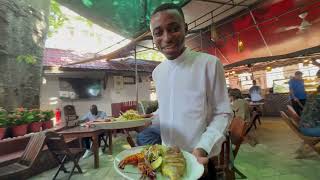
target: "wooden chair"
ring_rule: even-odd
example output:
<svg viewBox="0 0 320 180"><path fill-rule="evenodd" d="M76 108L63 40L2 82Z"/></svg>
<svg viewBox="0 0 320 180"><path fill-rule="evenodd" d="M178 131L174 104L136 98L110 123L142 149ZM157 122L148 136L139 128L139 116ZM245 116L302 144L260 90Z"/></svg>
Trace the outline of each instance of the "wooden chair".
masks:
<svg viewBox="0 0 320 180"><path fill-rule="evenodd" d="M300 116L299 116L291 105L287 105L288 111L288 115L293 119L297 126L298 125L299 125L300 120Z"/></svg>
<svg viewBox="0 0 320 180"><path fill-rule="evenodd" d="M289 118L285 112L281 111L280 112L282 118L291 129L292 130L293 130L295 134L299 136L304 142L304 143L308 145L316 152L320 155L320 150L315 147L320 141L320 137L316 137L306 136L300 132L298 127L297 124L295 124L293 119Z"/></svg>
<svg viewBox="0 0 320 180"><path fill-rule="evenodd" d="M68 172L65 167L64 164L67 160L69 160L73 162L73 166L71 172L69 173L68 180L70 179L74 172L75 168L77 168L79 173L83 173L78 163L85 150L86 149L80 148L68 148L67 144L65 142L63 135L59 134L55 132L50 131L46 133L46 143L50 152L51 152L53 156L60 165L56 173L53 178L53 180L55 180L61 170L65 171L64 172L64 173L68 173Z"/></svg>
<svg viewBox="0 0 320 180"><path fill-rule="evenodd" d="M222 144L222 149L220 153L219 157L214 158L213 161L215 161L215 166L219 174L223 173L224 179L230 180L231 179L235 179L235 173L236 173L242 178L240 179L244 179L247 177L241 172L232 164L232 168L230 170L230 163L233 163L230 156L233 156L233 161L234 161L237 155L241 145L244 139L247 127L245 121L240 118L234 118L231 123L227 137L226 141ZM232 151L231 149L231 145L233 145Z"/></svg>
<svg viewBox="0 0 320 180"><path fill-rule="evenodd" d="M30 139L19 161L17 162L0 168L0 179L2 180L11 179L9 180L16 179L26 179L28 175L28 171L32 169L40 153L43 148L45 141L45 137L44 133L40 132L35 134L30 138Z"/></svg>
<svg viewBox="0 0 320 180"><path fill-rule="evenodd" d="M232 150L232 152L234 160L235 160L241 145L244 140L247 128L246 122L242 119L237 117L232 120L229 131L229 136L231 144L235 147ZM233 166L232 170L242 178L240 179L246 179L247 177L234 166Z"/></svg>
<svg viewBox="0 0 320 180"><path fill-rule="evenodd" d="M251 114L251 118L250 122L246 123L246 128L245 135L247 135L249 133L253 126L255 126L255 130L256 129L256 125L257 117L260 115L255 111L254 110Z"/></svg>
<svg viewBox="0 0 320 180"><path fill-rule="evenodd" d="M75 107L72 105L66 105L65 107L64 105L63 111L64 109L64 114L66 125L66 127L73 127L77 125L78 125L79 121L78 120L79 116L76 114Z"/></svg>

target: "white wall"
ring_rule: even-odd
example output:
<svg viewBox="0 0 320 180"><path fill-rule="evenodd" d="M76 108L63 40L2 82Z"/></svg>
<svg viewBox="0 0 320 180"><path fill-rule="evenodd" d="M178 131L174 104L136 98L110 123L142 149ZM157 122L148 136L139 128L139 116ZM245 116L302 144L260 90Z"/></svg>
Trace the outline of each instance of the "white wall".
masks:
<svg viewBox="0 0 320 180"><path fill-rule="evenodd" d="M75 72L69 72L62 75L44 75L45 80L46 78L46 83L41 85L40 100L40 108L44 110L46 109L50 109L54 110L58 107L62 110L65 105L72 104L75 106L77 114L81 116L88 112L91 105L96 104L99 110L106 111L107 115L111 115L111 103L121 102L128 101L134 101L136 98L136 89L135 84L129 85L125 84L121 90L116 90L114 87L113 76L108 74L107 78L107 82L106 89L103 89L102 96L96 99L84 99L69 101L71 100L63 100L59 99L59 77L99 77L103 79L105 73ZM138 84L139 100L150 100L150 82L144 81Z"/></svg>

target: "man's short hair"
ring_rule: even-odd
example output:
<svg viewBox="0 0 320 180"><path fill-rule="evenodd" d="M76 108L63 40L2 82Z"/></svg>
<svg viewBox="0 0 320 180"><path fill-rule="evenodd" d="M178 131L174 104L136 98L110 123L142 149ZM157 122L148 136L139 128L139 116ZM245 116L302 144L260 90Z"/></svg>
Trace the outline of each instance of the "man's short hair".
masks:
<svg viewBox="0 0 320 180"><path fill-rule="evenodd" d="M297 71L296 70L295 75L301 75L304 74L300 71Z"/></svg>
<svg viewBox="0 0 320 180"><path fill-rule="evenodd" d="M235 89L231 89L229 92L229 96L231 96L235 98L236 99L242 99L242 94L240 90L241 89L233 88Z"/></svg>
<svg viewBox="0 0 320 180"><path fill-rule="evenodd" d="M152 12L151 16L152 16L157 13L163 11L173 9L173 10L177 10L182 17L184 21L184 14L181 7L178 5L171 3L166 3L164 4L163 4L159 6Z"/></svg>

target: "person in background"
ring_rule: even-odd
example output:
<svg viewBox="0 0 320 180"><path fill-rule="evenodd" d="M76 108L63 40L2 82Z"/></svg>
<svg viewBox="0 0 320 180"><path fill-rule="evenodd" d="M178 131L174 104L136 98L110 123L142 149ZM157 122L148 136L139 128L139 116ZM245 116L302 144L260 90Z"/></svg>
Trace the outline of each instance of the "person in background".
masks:
<svg viewBox="0 0 320 180"><path fill-rule="evenodd" d="M300 71L296 71L294 76L293 78L289 80L289 84L290 96L291 102L294 109L297 113L300 116L303 109L304 103L305 105L307 95L306 94L305 89L304 82L302 78L303 73Z"/></svg>
<svg viewBox="0 0 320 180"><path fill-rule="evenodd" d="M155 83L157 95L159 102L159 115L161 132L162 144L168 146L176 146L191 153L196 157L197 161L207 167L203 179L216 180L216 175L213 163L209 163L209 157L215 156L219 154L221 150L221 146L225 139L225 132L229 123L231 113L231 109L226 86L223 67L219 59L214 56L200 52L193 51L185 46L185 38L187 34L187 27L182 9L178 5L172 4L163 4L154 10L151 16L150 27L151 33L153 37L153 41L158 49L167 59L159 64L154 70L152 76Z"/></svg>
<svg viewBox="0 0 320 180"><path fill-rule="evenodd" d="M231 89L229 92L229 96L231 103L232 109L234 113L234 117L238 117L244 120L248 126L251 123L250 114L249 102L242 98L242 95L240 90L235 88L236 89ZM255 132L255 128L251 128L246 137L248 141L248 143L252 146L254 146L259 143L258 142L256 138Z"/></svg>
<svg viewBox="0 0 320 180"><path fill-rule="evenodd" d="M249 90L249 92L251 99L252 102L258 102L264 99L262 98L261 94L261 90L260 86L257 85L256 80L254 80L252 81L253 85Z"/></svg>
<svg viewBox="0 0 320 180"><path fill-rule="evenodd" d="M301 116L301 120L299 122L299 126L300 130L303 134L307 136L320 137L320 84L317 88L317 91L313 94L310 95L307 100ZM317 75L318 81L320 81L320 73L318 74Z"/></svg>
<svg viewBox="0 0 320 180"><path fill-rule="evenodd" d="M90 111L80 118L80 122L87 124L85 125L91 125L89 124L95 121L103 120L107 118L107 114L105 112L101 111L99 111L96 105L92 105L90 108ZM86 151L82 157L82 158L86 158L92 155L93 153L91 150L91 138L87 137L86 137L82 139L82 140L86 149ZM103 134L99 136L99 147L101 142L100 141L104 136ZM100 149L99 153L102 154L102 152Z"/></svg>
<svg viewBox="0 0 320 180"><path fill-rule="evenodd" d="M157 144L161 144L161 140L160 125L158 114L157 110L148 116L145 117L150 117L152 118L152 122L145 125L145 129L138 133L137 138L137 142L138 146L151 145Z"/></svg>

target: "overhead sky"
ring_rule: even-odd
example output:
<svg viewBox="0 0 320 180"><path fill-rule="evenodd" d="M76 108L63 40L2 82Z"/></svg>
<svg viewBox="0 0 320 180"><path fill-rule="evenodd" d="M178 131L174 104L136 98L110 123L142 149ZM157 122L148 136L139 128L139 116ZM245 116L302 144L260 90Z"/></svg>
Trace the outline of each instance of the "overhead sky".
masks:
<svg viewBox="0 0 320 180"><path fill-rule="evenodd" d="M107 47L112 45L124 39L123 37L119 35L105 29L93 23L91 27L88 23L84 21L79 19L80 17L78 14L65 7L61 6L61 11L67 16L69 20L65 22L65 24L59 29L57 33L54 33L52 37L48 37L45 44L46 48L54 48L68 50L73 50L80 53L96 53L100 51L100 54L105 54L121 47L128 43L131 40L126 40L119 44L107 50L101 51Z"/></svg>

